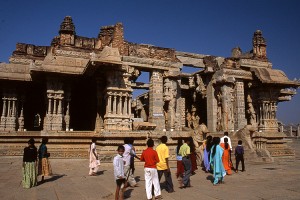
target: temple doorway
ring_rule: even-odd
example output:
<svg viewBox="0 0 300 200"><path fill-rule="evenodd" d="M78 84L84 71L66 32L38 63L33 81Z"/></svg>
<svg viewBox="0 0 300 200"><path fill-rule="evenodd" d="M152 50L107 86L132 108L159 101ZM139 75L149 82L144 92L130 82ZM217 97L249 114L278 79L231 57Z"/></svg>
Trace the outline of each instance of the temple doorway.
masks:
<svg viewBox="0 0 300 200"><path fill-rule="evenodd" d="M96 110L97 108L96 103L97 99L96 88L96 83L95 79L90 77L91 78L81 78L75 81L74 82L72 86L71 98L70 107L70 129L73 129L75 131L93 131L95 128Z"/></svg>

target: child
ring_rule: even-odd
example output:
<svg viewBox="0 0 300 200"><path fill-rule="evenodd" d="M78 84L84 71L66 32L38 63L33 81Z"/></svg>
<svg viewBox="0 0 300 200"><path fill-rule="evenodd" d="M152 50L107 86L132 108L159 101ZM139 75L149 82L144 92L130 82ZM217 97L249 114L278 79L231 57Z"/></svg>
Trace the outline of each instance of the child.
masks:
<svg viewBox="0 0 300 200"><path fill-rule="evenodd" d="M236 172L237 174L238 170L239 163L241 160L242 164L242 172L245 171L244 158L244 149L242 145L242 140L240 140L238 141L238 145L235 149L236 165L235 173Z"/></svg>
<svg viewBox="0 0 300 200"><path fill-rule="evenodd" d="M117 186L115 194L115 200L119 200L117 199L123 200L124 192L124 187L126 179L124 172L124 165L123 156L125 149L126 148L122 145L119 145L117 151L118 153L119 154L115 156L113 161L114 169L114 174ZM121 190L121 195L120 193Z"/></svg>

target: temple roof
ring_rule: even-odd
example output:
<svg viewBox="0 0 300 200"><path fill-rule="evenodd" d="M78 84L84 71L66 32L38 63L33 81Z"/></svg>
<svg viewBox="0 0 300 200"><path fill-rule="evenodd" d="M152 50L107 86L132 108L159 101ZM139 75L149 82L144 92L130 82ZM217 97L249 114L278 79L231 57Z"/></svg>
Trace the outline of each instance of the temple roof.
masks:
<svg viewBox="0 0 300 200"><path fill-rule="evenodd" d="M288 79L288 78L283 71L279 70L272 69L268 68L251 68L250 71L254 72L254 73L259 80L263 83L273 84L278 84L289 85L292 87L296 87L300 86L300 83L296 81L292 81Z"/></svg>

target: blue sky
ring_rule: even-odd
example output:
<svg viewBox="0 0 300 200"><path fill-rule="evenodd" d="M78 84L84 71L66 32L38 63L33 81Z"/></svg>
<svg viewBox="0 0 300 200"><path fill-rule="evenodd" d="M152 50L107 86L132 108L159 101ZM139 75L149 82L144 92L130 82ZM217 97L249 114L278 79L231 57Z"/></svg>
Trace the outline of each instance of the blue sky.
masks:
<svg viewBox="0 0 300 200"><path fill-rule="evenodd" d="M1 1L0 6L0 62L7 62L17 42L29 43L37 45L50 45L52 38L58 35L59 26L65 16L72 16L77 35L89 37L97 37L101 26L112 25L120 21L124 24L125 39L131 42L149 44L157 46L173 48L182 51L221 56L230 56L232 48L238 46L245 52L251 50L253 32L258 29L262 30L263 34L267 41L267 52L269 60L273 63L273 68L283 70L290 79L300 78L300 65L298 61L300 56L300 1L294 0L221 0L217 1L187 0L153 0L149 1L117 0L111 1L93 0L50 0L12 0L8 1ZM289 102L279 103L278 114L277 118L285 123L300 123L300 93Z"/></svg>

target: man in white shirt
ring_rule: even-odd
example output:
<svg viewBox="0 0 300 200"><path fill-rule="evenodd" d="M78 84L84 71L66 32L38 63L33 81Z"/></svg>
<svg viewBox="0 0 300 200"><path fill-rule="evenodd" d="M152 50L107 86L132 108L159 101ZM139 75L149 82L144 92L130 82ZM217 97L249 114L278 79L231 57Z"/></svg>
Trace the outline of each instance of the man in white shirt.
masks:
<svg viewBox="0 0 300 200"><path fill-rule="evenodd" d="M232 150L231 140L228 136L228 132L226 132L228 131L224 132L224 136L222 137L221 138L220 143L224 143L224 138L227 138L228 140L228 142L231 152Z"/></svg>
<svg viewBox="0 0 300 200"><path fill-rule="evenodd" d="M131 153L130 155L131 150L131 146L129 145L130 141L130 138L126 137L125 139L124 137L124 145L123 145L125 149L123 156L124 166L124 171L126 178L126 182L125 186L127 187L127 182L128 178L130 175L130 163Z"/></svg>

